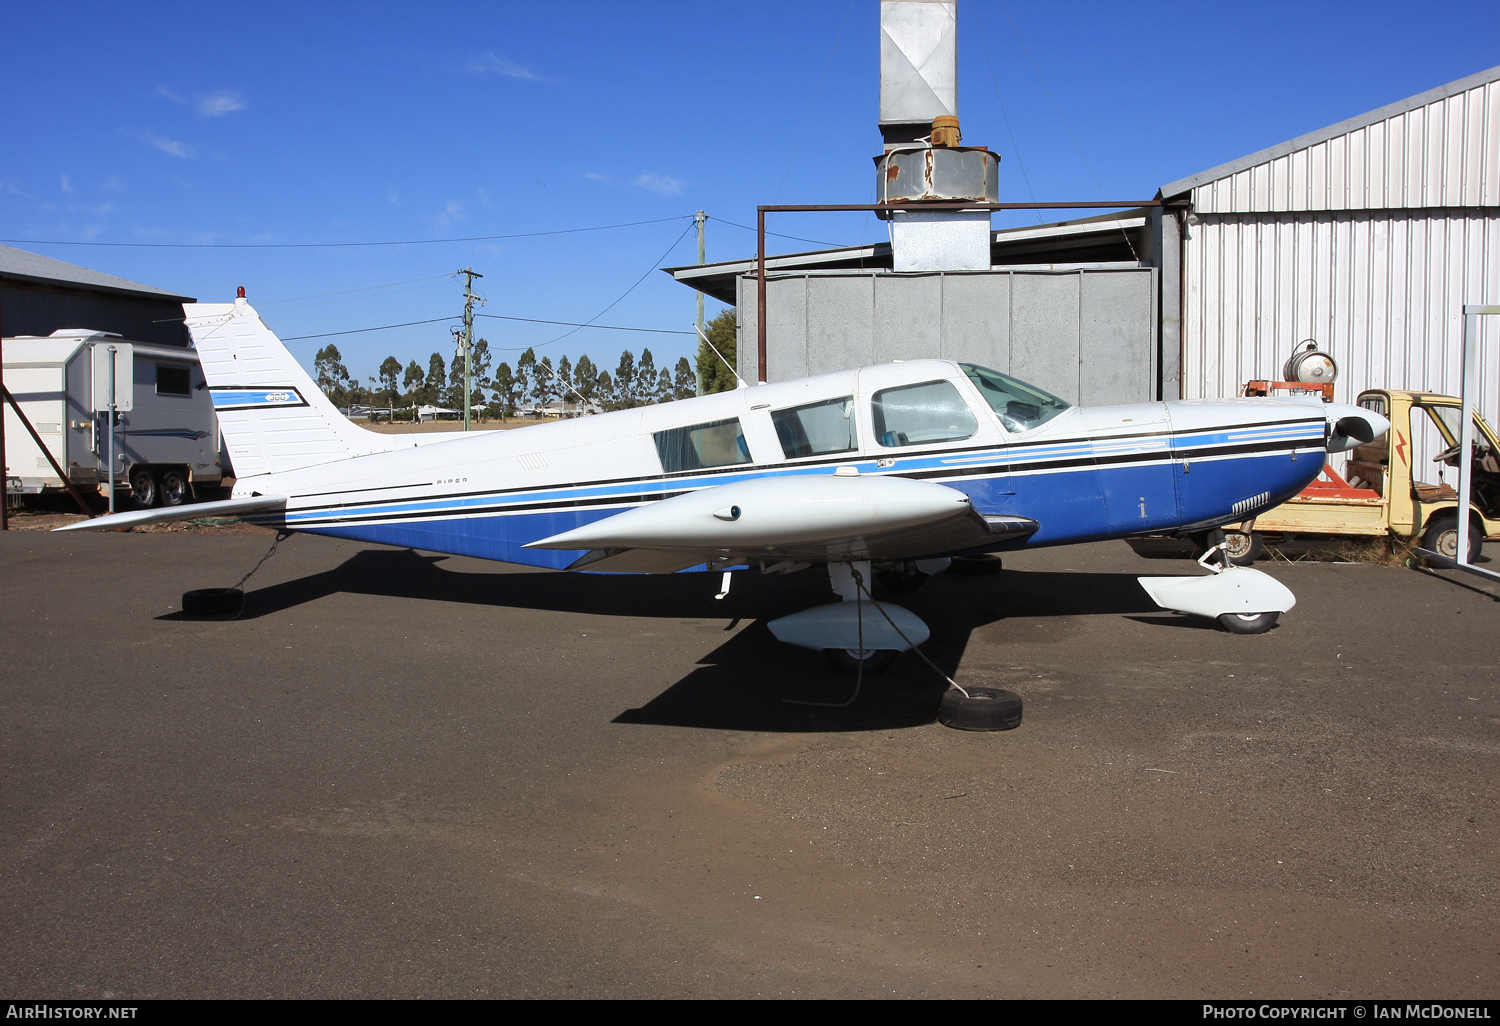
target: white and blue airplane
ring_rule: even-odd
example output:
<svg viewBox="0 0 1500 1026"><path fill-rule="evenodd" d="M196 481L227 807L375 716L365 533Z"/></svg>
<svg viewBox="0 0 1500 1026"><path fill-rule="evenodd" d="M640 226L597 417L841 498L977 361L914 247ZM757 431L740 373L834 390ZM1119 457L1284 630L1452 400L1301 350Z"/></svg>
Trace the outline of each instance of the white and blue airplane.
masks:
<svg viewBox="0 0 1500 1026"><path fill-rule="evenodd" d="M1385 419L1364 409L1312 400L1257 398L1169 401L1081 409L997 371L945 360L902 361L513 430L441 435L382 435L354 426L335 409L241 294L232 304L186 304L184 312L237 476L231 500L114 514L59 529L95 531L229 513L271 527L548 568L611 573L723 572L722 597L736 568L780 573L825 566L838 601L768 623L782 641L828 652L836 664L870 673L929 635L915 613L870 597L871 570L919 580L959 557L1146 534L1198 532L1251 518L1291 497L1318 476L1328 454L1371 441L1389 427ZM1209 551L1205 576L1140 579L1158 605L1211 617L1239 634L1267 631L1296 601L1284 586L1260 572L1215 561Z"/></svg>

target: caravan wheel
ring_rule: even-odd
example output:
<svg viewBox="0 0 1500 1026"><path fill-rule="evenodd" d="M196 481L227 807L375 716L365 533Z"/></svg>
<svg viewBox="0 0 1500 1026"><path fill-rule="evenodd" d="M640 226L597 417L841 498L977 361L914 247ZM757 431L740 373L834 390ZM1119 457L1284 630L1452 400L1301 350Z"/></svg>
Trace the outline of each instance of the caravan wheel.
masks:
<svg viewBox="0 0 1500 1026"><path fill-rule="evenodd" d="M161 503L166 506L178 506L191 501L191 490L186 473L178 469L168 469L161 474L160 482Z"/></svg>
<svg viewBox="0 0 1500 1026"><path fill-rule="evenodd" d="M142 509L154 508L159 503L159 493L156 478L148 468L140 467L132 470L129 480L135 504Z"/></svg>

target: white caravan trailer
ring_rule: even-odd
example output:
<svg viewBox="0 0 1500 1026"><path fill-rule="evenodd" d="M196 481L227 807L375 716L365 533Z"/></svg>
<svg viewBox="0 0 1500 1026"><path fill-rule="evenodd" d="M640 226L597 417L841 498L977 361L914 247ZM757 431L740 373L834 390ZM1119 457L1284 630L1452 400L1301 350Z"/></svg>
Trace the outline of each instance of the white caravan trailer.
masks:
<svg viewBox="0 0 1500 1026"><path fill-rule="evenodd" d="M117 414L114 443L117 498L129 490L138 506L175 505L193 501L194 489L217 488L223 476L217 419L195 350L133 342L132 409ZM108 412L94 413L93 348L123 339L113 333L63 328L49 336L22 336L3 340L4 382L58 464L64 468L75 487L104 491L108 484ZM5 404L5 468L11 492L33 495L66 487L15 413Z"/></svg>

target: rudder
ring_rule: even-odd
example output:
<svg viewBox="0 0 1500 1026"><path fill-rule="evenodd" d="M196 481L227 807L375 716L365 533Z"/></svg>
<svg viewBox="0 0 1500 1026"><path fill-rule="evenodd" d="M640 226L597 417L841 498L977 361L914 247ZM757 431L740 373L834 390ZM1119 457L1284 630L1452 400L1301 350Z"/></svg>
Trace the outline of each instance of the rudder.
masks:
<svg viewBox="0 0 1500 1026"><path fill-rule="evenodd" d="M365 430L349 422L326 397L243 296L231 304L183 304L186 322L198 354L237 480L288 471L395 449L394 439Z"/></svg>

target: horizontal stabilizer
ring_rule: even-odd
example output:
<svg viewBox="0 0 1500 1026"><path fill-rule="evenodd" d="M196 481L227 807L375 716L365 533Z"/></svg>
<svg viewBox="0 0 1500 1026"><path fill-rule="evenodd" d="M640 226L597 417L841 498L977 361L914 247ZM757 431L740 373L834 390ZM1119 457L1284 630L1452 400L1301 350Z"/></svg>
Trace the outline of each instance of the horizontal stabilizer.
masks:
<svg viewBox="0 0 1500 1026"><path fill-rule="evenodd" d="M226 516L277 510L284 510L287 500L286 496L259 496L213 502L118 513L55 528L53 532L82 531L104 531L121 530L139 526L215 516Z"/></svg>

